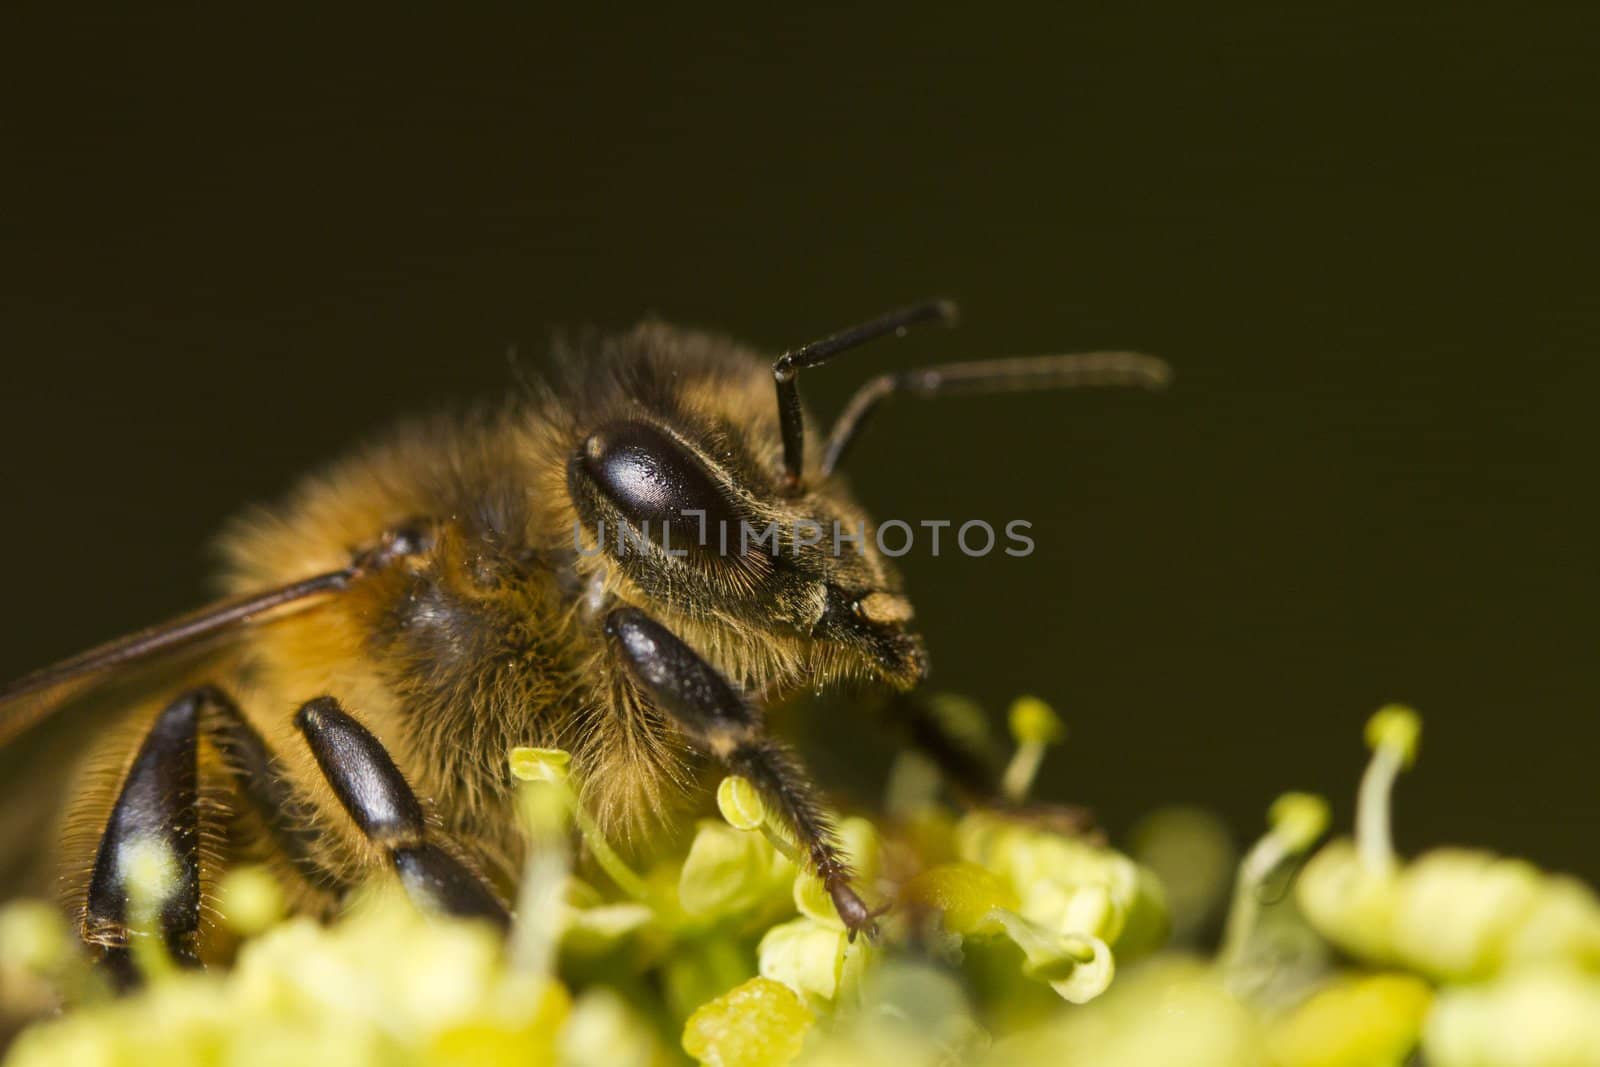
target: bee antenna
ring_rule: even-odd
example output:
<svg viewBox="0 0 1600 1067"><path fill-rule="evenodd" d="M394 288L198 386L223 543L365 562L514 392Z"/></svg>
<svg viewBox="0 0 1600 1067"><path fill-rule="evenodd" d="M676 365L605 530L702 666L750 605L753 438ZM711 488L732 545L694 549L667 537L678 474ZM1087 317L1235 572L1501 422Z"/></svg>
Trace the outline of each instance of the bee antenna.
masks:
<svg viewBox="0 0 1600 1067"><path fill-rule="evenodd" d="M773 364L781 435L783 443L786 487L792 491L799 487L804 463L804 424L797 382L798 373L802 368L818 366L838 354L884 336L903 334L908 327L923 322L934 321L949 325L957 321L958 309L951 300L937 300L900 309L784 353Z"/></svg>
<svg viewBox="0 0 1600 1067"><path fill-rule="evenodd" d="M1070 388L1099 387L1136 387L1154 390L1165 388L1173 378L1171 368L1163 359L1135 352L1108 351L1003 359L948 364L882 375L860 387L834 424L824 444L821 472L825 478L834 472L873 411L893 395L929 398L965 394L1015 393Z"/></svg>

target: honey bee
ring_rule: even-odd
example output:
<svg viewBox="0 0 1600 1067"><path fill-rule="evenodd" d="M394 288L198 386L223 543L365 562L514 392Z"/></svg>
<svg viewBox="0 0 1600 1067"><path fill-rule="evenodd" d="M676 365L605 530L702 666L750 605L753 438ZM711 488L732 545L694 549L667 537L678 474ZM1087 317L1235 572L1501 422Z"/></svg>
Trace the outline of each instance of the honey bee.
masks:
<svg viewBox="0 0 1600 1067"><path fill-rule="evenodd" d="M243 859L270 863L298 910L324 914L376 870L390 868L409 894L428 907L506 924L523 849L506 755L516 745L568 749L585 804L606 833L639 840L661 831L708 762L750 780L789 831L852 933L872 926L873 912L855 889L819 790L793 750L768 732L763 709L794 692L853 683L905 694L925 679L929 661L897 568L870 536L839 543L797 530L875 528L844 485L838 467L869 417L886 399L1093 385L1162 386L1169 375L1162 361L1132 353L1096 353L954 364L879 376L860 389L825 435L800 405L798 375L862 343L955 315L948 301L904 308L769 360L728 339L653 322L556 353L555 370L497 413L413 424L302 483L283 506L246 515L224 538L226 601L48 667L0 691L0 739L9 738L125 669L182 653L194 660L176 689L129 717L131 739L101 753L96 787L80 790L63 832L61 880L84 942L117 981L137 982L128 945L126 846L138 837L160 840L177 860L177 888L159 913L160 934L177 960L198 964L207 951L207 900L218 872ZM755 549L724 536L729 529L766 535ZM956 749L923 730L929 748L957 763Z"/></svg>

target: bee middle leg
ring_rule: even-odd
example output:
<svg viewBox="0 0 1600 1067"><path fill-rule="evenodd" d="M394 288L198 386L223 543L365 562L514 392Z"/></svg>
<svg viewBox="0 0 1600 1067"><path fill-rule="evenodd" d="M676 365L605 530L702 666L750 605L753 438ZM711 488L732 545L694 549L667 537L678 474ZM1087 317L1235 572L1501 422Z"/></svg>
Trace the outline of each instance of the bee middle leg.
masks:
<svg viewBox="0 0 1600 1067"><path fill-rule="evenodd" d="M503 928L510 925L510 915L497 896L469 867L427 837L426 820L420 802L378 739L340 708L332 697L319 697L300 707L295 720L331 788L362 833L385 852L408 894L425 907L464 917L487 918Z"/></svg>
<svg viewBox="0 0 1600 1067"><path fill-rule="evenodd" d="M853 889L851 871L839 845L819 792L793 751L767 733L759 710L740 695L725 679L672 632L635 608L620 608L607 615L604 626L631 675L655 702L693 739L705 745L730 770L748 779L795 834L852 937L860 930L872 930L874 913Z"/></svg>
<svg viewBox="0 0 1600 1067"><path fill-rule="evenodd" d="M208 687L206 738L220 755L240 796L246 800L266 831L276 855L281 856L297 876L321 898L323 905L331 907L349 891L350 883L337 873L338 864L330 859L315 805L294 782L281 760L230 697L219 689Z"/></svg>
<svg viewBox="0 0 1600 1067"><path fill-rule="evenodd" d="M310 802L293 785L282 765L228 694L216 686L204 685L185 692L158 713L125 775L98 841L94 864L82 905L81 935L117 987L130 990L143 980L129 949L130 846L139 841L156 844L172 861L175 880L167 886L155 925L173 959L186 966L199 965L202 808L200 742L208 743L217 752L239 795L252 804L277 849L308 884L336 899L346 887L324 860Z"/></svg>

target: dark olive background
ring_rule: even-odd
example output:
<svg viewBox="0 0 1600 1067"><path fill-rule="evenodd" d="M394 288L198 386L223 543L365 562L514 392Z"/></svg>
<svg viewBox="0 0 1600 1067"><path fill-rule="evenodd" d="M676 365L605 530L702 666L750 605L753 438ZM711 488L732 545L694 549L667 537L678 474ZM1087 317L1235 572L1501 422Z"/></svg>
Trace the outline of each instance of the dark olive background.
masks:
<svg viewBox="0 0 1600 1067"><path fill-rule="evenodd" d="M911 556L904 562L942 686L978 696L996 713L1023 690L1049 697L1072 722L1071 745L1049 763L1050 793L1094 805L1113 829L1160 802L1203 801L1252 833L1272 796L1290 786L1328 792L1347 820L1368 712L1398 698L1425 713L1424 759L1398 796L1401 844L1483 843L1600 877L1594 508L1597 293L1595 16L1572 13L1409 15L879 10L832 16L750 8L722 19L667 14L578 23L548 12L328 15L293 23L237 6L210 12L0 15L0 213L4 604L0 673L8 676L192 604L207 594L208 540L226 516L400 415L507 390L509 345L533 361L556 325L624 325L647 313L723 329L774 351L908 300L943 293L962 300L964 325L866 349L804 380L813 409L829 413L871 372L925 361L1114 346L1164 354L1180 375L1166 396L1096 393L899 405L875 426L852 462L858 493L880 517L1031 519L1039 550L1030 559Z"/></svg>

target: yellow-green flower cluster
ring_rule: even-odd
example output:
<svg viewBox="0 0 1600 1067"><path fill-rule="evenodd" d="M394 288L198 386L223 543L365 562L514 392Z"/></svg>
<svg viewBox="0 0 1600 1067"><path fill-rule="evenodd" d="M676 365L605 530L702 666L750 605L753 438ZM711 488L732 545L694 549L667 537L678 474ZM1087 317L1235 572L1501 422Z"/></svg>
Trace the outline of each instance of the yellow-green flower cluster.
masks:
<svg viewBox="0 0 1600 1067"><path fill-rule="evenodd" d="M1387 982L1390 1013L1374 1008L1351 1015L1387 1019L1394 1034L1411 1034L1387 1062L1398 1062L1419 1040L1428 1063L1443 1066L1600 1064L1600 897L1577 879L1545 873L1530 863L1465 848L1438 848L1406 863L1393 852L1390 829L1391 793L1399 771L1415 762L1421 720L1408 707L1388 706L1372 716L1365 735L1373 753L1358 796L1356 838L1333 840L1312 858L1296 883L1296 900L1310 926L1333 945L1367 967L1408 973L1364 980ZM1410 982L1413 992L1401 992L1400 982Z"/></svg>
<svg viewBox="0 0 1600 1067"><path fill-rule="evenodd" d="M1482 980L1512 970L1568 965L1591 970L1600 969L1600 901L1588 887L1571 878L1547 875L1529 863L1475 850L1442 847L1404 865L1393 855L1389 831L1389 796L1396 773L1413 761L1421 726L1413 712L1393 707L1380 711L1369 724L1368 739L1375 752L1359 800L1357 838L1332 841L1308 865L1298 884L1299 903L1316 929L1343 950L1367 962L1401 967L1440 981Z"/></svg>
<svg viewBox="0 0 1600 1067"><path fill-rule="evenodd" d="M1159 885L1149 872L1119 853L1003 815L973 811L948 826L947 860L923 871L905 883L904 903L939 913L943 930L981 951L985 941L1006 941L1023 955L1020 974L1046 981L1062 999L1082 1004L1105 992L1113 978L1116 956L1131 960L1154 949L1165 936L1167 914Z"/></svg>
<svg viewBox="0 0 1600 1067"><path fill-rule="evenodd" d="M607 1063L668 1061L686 1054L714 1063L787 1062L805 1050L885 1031L862 1021L923 1010L931 982L947 1009L938 1026L915 1028L915 1040L946 1050L978 1048L1011 1016L1092 1000L1110 986L1116 959L1152 950L1166 923L1154 878L1125 857L1019 814L957 814L926 793L888 822L840 819L836 832L863 896L886 909L878 938L851 938L821 883L807 869L748 781L728 777L716 792L720 818L702 820L684 852L636 871L606 842L578 800L570 758L560 750L518 749L509 755L531 844L512 936L504 945L485 927L416 913L390 884L330 926L280 918L275 882L263 870L239 870L223 884L218 907L245 942L232 966L198 974L177 971L149 930L135 929L137 955L151 983L144 992L116 1001L98 989L53 912L40 906L7 913L3 974L32 975L82 1003L60 1020L31 1029L14 1051L16 1063L280 1062L293 1057L354 1063L517 1062ZM1011 714L1018 743L1006 787L1019 802L1063 728L1046 704L1025 698ZM137 912L153 919L170 884L171 857L152 850ZM589 860L581 864L572 846L574 828ZM930 954L919 970L900 961Z"/></svg>
<svg viewBox="0 0 1600 1067"><path fill-rule="evenodd" d="M567 991L549 978L512 972L494 930L469 922L430 922L391 890L371 893L342 920L325 928L306 918L285 921L245 944L229 973L168 972L139 995L101 1001L24 1032L7 1062L15 1067L69 1064L139 1065L331 1063L368 1064L554 1064L567 1037L575 1010Z"/></svg>
<svg viewBox="0 0 1600 1067"><path fill-rule="evenodd" d="M115 1000L96 982L55 909L24 903L0 911L0 1006L17 1015L74 1004L58 1019L24 1030L7 1063L128 1065L276 1063L646 1065L697 1062L725 1067L779 1067L786 1064L1019 1067L1401 1067L1421 1057L1432 1067L1600 1067L1600 903L1584 884L1485 853L1443 848L1404 863L1390 844L1390 796L1399 773L1416 759L1421 723L1409 708L1385 707L1368 724L1373 756L1360 788L1355 835L1314 850L1330 819L1321 797L1288 792L1270 807L1267 832L1240 860L1219 950L1209 959L1162 948L1174 917L1152 867L1067 829L1063 812L1026 807L1026 793L1064 727L1044 703L1025 697L1011 709L1015 754L1004 778L1007 807L960 813L937 800L929 779L909 763L897 769L886 816L842 818L837 832L867 902L884 908L877 939L849 936L826 893L748 781L726 778L716 792L718 817L700 821L686 848L636 871L603 838L580 802L566 752L519 748L511 756L531 845L510 940L472 922L420 915L392 885L377 885L334 923L283 918L275 882L262 870L235 871L222 885L216 906L243 942L234 962L202 973L177 970L149 928L171 883L169 856L134 855L135 956L151 981L143 992ZM1220 872L1232 860L1210 820L1162 819L1169 832L1149 863ZM1226 891L1194 883L1173 899L1200 908ZM1200 930L1204 917L1178 915L1183 931Z"/></svg>

